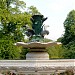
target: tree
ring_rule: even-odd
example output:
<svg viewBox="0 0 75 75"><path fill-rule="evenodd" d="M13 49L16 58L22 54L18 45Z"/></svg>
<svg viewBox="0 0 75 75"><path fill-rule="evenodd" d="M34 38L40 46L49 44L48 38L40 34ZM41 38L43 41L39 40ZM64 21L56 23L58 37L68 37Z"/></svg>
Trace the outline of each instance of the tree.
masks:
<svg viewBox="0 0 75 75"><path fill-rule="evenodd" d="M57 42L61 42L63 37L59 37L57 40Z"/></svg>
<svg viewBox="0 0 75 75"><path fill-rule="evenodd" d="M18 10L19 10L18 5L20 7L21 2L19 5L19 3L17 4L18 3L14 4L17 6L13 8L11 6L12 1L14 3L18 1L19 2L18 0L4 0L0 0L1 1L0 3L1 4L0 7L1 7L0 10L1 10L0 13L0 24L1 22L0 27L1 27L0 32L0 59L19 59L20 57L20 50L22 50L18 47L14 46L14 43L18 41L20 41L24 39L24 37L21 30L21 26L25 24L25 23L29 23L29 21L24 17L28 17L29 16L25 13L23 13L23 14L19 12L18 14L18 11L17 12L15 11ZM14 11L11 9L16 9L16 10Z"/></svg>
<svg viewBox="0 0 75 75"><path fill-rule="evenodd" d="M26 3L20 0L0 0L0 58L3 59L19 59L20 55L20 52L22 52L21 48L18 48L14 46L14 42L15 43L19 41L24 41L25 39L24 38L25 34L24 36L25 31L25 27L24 29L23 26L28 25L30 27L31 26L31 22L30 19L32 15L28 12L26 10L24 13L19 9L25 9L26 7Z"/></svg>
<svg viewBox="0 0 75 75"><path fill-rule="evenodd" d="M75 27L75 11L73 10L72 10L67 17L64 23L65 32L64 36L62 40L63 45L66 45L71 42L75 40L74 36L75 38L75 29L74 31Z"/></svg>
<svg viewBox="0 0 75 75"><path fill-rule="evenodd" d="M28 12L32 15L41 14L37 9L37 8L33 6L29 6L31 7L28 7Z"/></svg>
<svg viewBox="0 0 75 75"><path fill-rule="evenodd" d="M31 15L26 12L25 13L21 13L20 9L18 9L22 7L23 9L26 5L23 1L15 0L1 0L2 2L1 1L2 5L4 4L4 6L2 6L1 7L1 11L0 14L1 12L0 17L1 22L0 20L1 24L2 29L3 28L2 32L3 30L3 34L7 36L8 35L9 35L13 36L17 43L18 40L19 41L23 41L24 40L23 31L22 33L23 27L23 25L27 25L26 24L30 25L31 23L30 19ZM13 8L11 4L13 4L14 7ZM4 7L5 5L7 7ZM14 11L12 10L15 9ZM9 2L9 6L8 4Z"/></svg>
<svg viewBox="0 0 75 75"><path fill-rule="evenodd" d="M63 47L67 48L65 50L65 57L70 58L75 58L75 46L74 48L75 44L75 10L73 10L70 12L69 13L65 21L64 20L64 25L65 31L64 35L61 41L63 45Z"/></svg>

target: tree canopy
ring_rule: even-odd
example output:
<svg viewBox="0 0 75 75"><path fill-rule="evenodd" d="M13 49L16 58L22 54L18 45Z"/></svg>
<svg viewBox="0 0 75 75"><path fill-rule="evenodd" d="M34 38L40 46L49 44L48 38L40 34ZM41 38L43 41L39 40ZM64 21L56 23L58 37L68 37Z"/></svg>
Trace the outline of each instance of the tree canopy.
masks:
<svg viewBox="0 0 75 75"><path fill-rule="evenodd" d="M3 59L18 59L20 57L21 49L20 48L15 46L14 43L18 42L19 41L25 41L25 36L24 31L25 33L25 28L22 26L29 25L27 26L31 27L31 23L30 19L33 14L38 13L39 13L39 12L36 7L32 6L28 7L28 10L30 11L25 11L26 7L26 3L24 1L18 0L0 0L0 58ZM20 10L24 10L24 12L23 12Z"/></svg>
<svg viewBox="0 0 75 75"><path fill-rule="evenodd" d="M64 24L65 32L61 41L63 45L64 48L65 46L65 58L75 58L75 10L71 10L73 11L70 11L65 21L64 20Z"/></svg>

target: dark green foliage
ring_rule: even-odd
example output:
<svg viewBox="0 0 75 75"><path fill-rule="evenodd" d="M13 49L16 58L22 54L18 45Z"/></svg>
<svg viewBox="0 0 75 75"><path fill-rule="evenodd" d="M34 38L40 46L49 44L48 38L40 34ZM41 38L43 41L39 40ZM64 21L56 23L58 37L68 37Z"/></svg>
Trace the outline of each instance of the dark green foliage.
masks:
<svg viewBox="0 0 75 75"><path fill-rule="evenodd" d="M22 48L22 50L20 54L20 56L21 54L20 59L26 59L26 54L28 53L29 49L26 49Z"/></svg>
<svg viewBox="0 0 75 75"><path fill-rule="evenodd" d="M59 37L57 40L57 42L61 42L63 38L64 37Z"/></svg>
<svg viewBox="0 0 75 75"><path fill-rule="evenodd" d="M64 57L70 59L68 58L72 59L75 58L75 42L71 42L73 43L70 43L65 46L66 45L63 46L65 51L64 52Z"/></svg>
<svg viewBox="0 0 75 75"><path fill-rule="evenodd" d="M75 11L73 10L72 10L67 17L64 23L65 32L64 36L62 40L63 45L66 45L75 40Z"/></svg>
<svg viewBox="0 0 75 75"><path fill-rule="evenodd" d="M61 41L62 42L63 46L65 49L65 58L75 58L75 10L72 10L68 15L64 23L65 32L63 37Z"/></svg>

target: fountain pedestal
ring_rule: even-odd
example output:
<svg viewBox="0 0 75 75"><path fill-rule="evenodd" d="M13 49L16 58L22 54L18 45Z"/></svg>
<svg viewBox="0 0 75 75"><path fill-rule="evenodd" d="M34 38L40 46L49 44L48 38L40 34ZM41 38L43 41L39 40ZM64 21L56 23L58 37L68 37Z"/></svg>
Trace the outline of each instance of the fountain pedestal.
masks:
<svg viewBox="0 0 75 75"><path fill-rule="evenodd" d="M26 60L49 60L49 56L47 52L30 52L26 54Z"/></svg>
<svg viewBox="0 0 75 75"><path fill-rule="evenodd" d="M29 50L29 51L26 55L26 60L49 60L49 55L46 50L46 48L52 46L56 45L58 44L54 42L44 43L37 42L33 42L27 43L19 42L18 41L17 46L23 46L24 48L28 48Z"/></svg>

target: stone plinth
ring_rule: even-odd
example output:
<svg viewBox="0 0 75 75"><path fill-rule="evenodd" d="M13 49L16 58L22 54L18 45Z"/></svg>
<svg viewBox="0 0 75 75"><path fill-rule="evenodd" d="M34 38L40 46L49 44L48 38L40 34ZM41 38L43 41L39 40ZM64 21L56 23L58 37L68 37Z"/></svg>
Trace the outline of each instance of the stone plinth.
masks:
<svg viewBox="0 0 75 75"><path fill-rule="evenodd" d="M47 52L30 52L26 54L26 60L49 60L49 56Z"/></svg>

